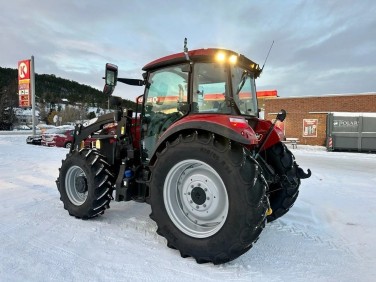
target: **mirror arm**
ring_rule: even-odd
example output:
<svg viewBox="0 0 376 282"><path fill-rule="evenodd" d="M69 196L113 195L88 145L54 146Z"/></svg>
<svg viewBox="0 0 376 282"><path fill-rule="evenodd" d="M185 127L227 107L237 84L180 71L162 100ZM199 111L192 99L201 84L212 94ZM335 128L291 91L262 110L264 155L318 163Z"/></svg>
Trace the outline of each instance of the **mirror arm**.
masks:
<svg viewBox="0 0 376 282"><path fill-rule="evenodd" d="M136 79L122 78L118 78L117 81L130 85L137 86L141 86L145 85L145 81L143 80Z"/></svg>

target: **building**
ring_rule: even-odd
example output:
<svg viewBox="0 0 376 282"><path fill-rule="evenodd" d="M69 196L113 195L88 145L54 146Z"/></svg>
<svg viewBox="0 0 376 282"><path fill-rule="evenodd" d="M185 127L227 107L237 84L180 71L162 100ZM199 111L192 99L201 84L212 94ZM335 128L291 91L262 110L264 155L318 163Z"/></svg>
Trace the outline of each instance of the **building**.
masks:
<svg viewBox="0 0 376 282"><path fill-rule="evenodd" d="M262 91L257 91L257 96L258 106L260 111L259 114L260 118L264 119L265 117L265 100L278 97L277 92L277 90L260 90Z"/></svg>
<svg viewBox="0 0 376 282"><path fill-rule="evenodd" d="M287 117L282 126L285 132L286 138L298 138L301 144L326 146L326 135L327 115L331 112L371 112L376 113L376 92L371 93L351 94L336 94L320 96L285 97L278 97L264 100L264 105L265 111L264 115L265 119L273 120L278 112L282 109L286 109Z"/></svg>
<svg viewBox="0 0 376 282"><path fill-rule="evenodd" d="M32 125L32 109L30 108L15 108L14 110L18 125ZM36 124L40 123L39 122L40 117L40 113L38 109L36 109L35 112L36 120Z"/></svg>

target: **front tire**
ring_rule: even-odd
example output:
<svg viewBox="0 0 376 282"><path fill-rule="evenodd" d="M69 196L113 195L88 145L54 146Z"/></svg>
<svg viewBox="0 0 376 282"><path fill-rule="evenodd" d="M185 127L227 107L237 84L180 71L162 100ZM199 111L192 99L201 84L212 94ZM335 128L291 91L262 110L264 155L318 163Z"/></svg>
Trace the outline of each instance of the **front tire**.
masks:
<svg viewBox="0 0 376 282"><path fill-rule="evenodd" d="M295 202L299 194L300 179L298 178L297 167L294 156L284 143L277 143L266 151L266 157L267 161L273 168L278 176L279 176L280 182L271 184L268 191L270 204L273 213L267 216L267 221L271 222L283 216L288 212Z"/></svg>
<svg viewBox="0 0 376 282"><path fill-rule="evenodd" d="M91 218L104 213L105 209L109 208L109 203L112 199L113 183L113 176L109 170L110 165L106 162L105 157L99 154L96 150L88 149L84 149L80 151L74 151L68 154L66 159L63 161L62 166L59 170L59 176L56 182L61 197L60 198L69 214L78 218L86 219Z"/></svg>
<svg viewBox="0 0 376 282"><path fill-rule="evenodd" d="M208 133L193 133L185 136L181 135L171 143L167 143L165 148L157 154L157 158L151 169L152 173L150 182L151 194L150 201L152 212L150 216L158 225L157 233L167 239L167 245L180 251L182 257L194 257L198 263L211 262L218 264L230 261L238 257L250 249L252 245L258 238L265 224L266 216L266 183L260 173L259 167L240 145L227 139Z"/></svg>

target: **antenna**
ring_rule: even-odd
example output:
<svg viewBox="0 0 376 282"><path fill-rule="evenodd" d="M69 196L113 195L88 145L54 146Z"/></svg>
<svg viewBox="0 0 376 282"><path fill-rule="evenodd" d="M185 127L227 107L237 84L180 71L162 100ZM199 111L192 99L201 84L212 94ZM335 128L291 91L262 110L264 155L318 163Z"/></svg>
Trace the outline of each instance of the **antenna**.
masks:
<svg viewBox="0 0 376 282"><path fill-rule="evenodd" d="M271 50L274 44L274 39L273 41L268 52L264 63L261 69L261 73L263 71L264 67L269 56Z"/></svg>
<svg viewBox="0 0 376 282"><path fill-rule="evenodd" d="M184 41L184 53L187 61L191 61L190 60L188 53L187 42L187 38L185 38Z"/></svg>

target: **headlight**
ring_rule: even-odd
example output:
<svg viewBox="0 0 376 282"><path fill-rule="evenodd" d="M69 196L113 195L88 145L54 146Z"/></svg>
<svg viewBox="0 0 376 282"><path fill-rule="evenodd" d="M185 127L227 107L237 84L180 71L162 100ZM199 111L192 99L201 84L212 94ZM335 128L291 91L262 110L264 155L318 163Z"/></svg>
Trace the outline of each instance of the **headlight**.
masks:
<svg viewBox="0 0 376 282"><path fill-rule="evenodd" d="M235 64L237 61L238 56L234 54L233 54L229 56L224 52L223 51L219 51L216 55L215 59L219 62L224 63L224 62L228 62L232 64Z"/></svg>
<svg viewBox="0 0 376 282"><path fill-rule="evenodd" d="M218 52L216 55L216 60L219 62L224 62L226 57L225 53L223 52Z"/></svg>
<svg viewBox="0 0 376 282"><path fill-rule="evenodd" d="M229 62L233 64L235 64L237 61L237 56L235 55L231 55L229 58Z"/></svg>
<svg viewBox="0 0 376 282"><path fill-rule="evenodd" d="M101 143L99 139L97 139L96 142L95 147L98 149L102 148L101 147Z"/></svg>

